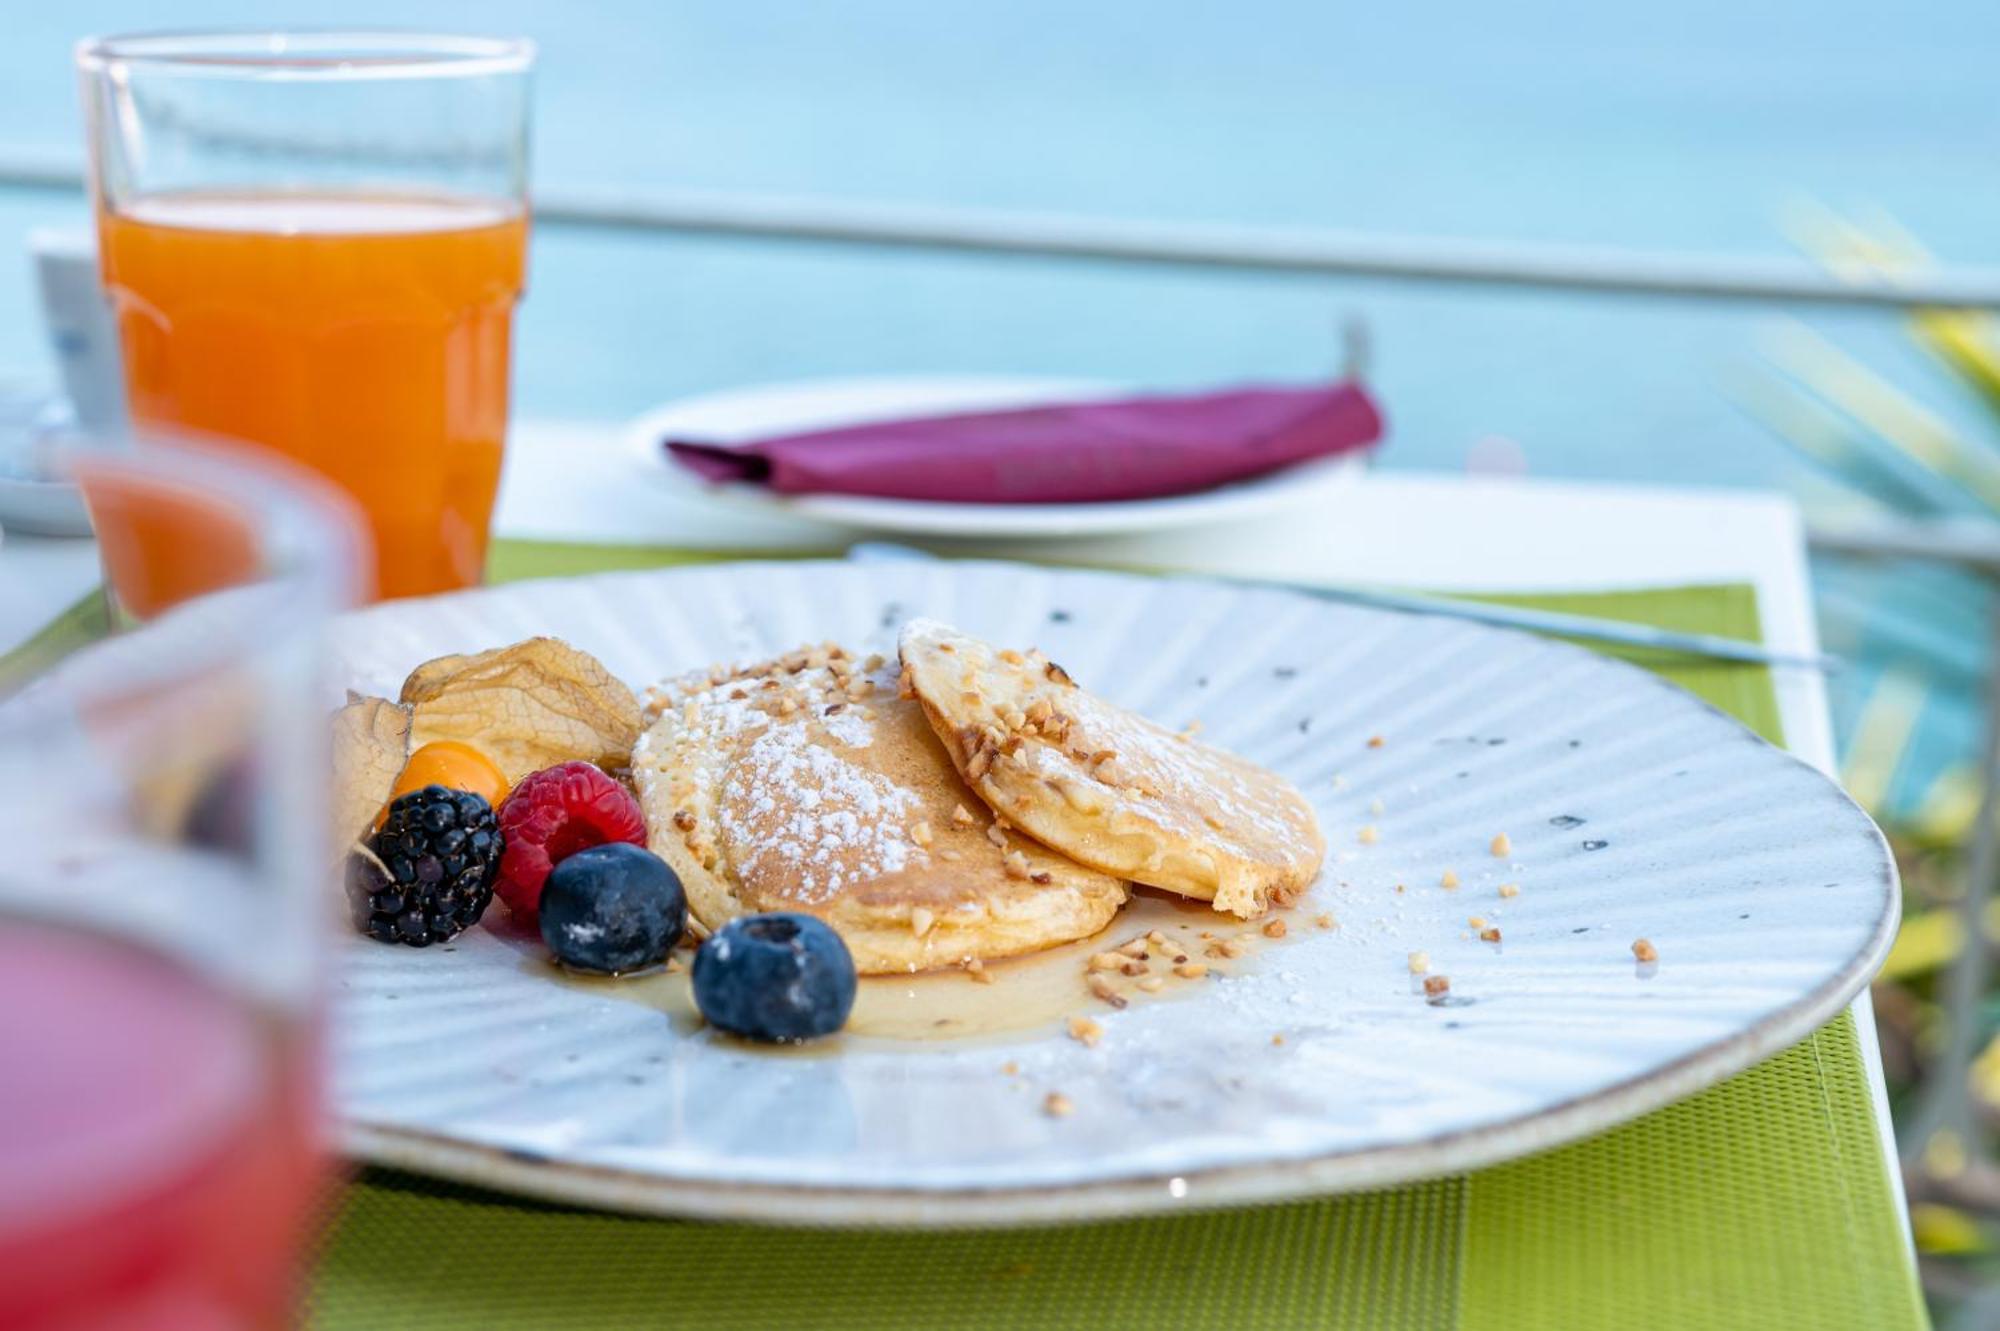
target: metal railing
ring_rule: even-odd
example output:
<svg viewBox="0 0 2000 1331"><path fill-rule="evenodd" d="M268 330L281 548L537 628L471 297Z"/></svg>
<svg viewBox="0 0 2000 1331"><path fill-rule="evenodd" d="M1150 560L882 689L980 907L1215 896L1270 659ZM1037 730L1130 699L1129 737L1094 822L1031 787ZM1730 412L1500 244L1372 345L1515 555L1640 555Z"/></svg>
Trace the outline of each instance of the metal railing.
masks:
<svg viewBox="0 0 2000 1331"><path fill-rule="evenodd" d="M666 234L670 233L1201 269L1766 304L1892 308L2000 309L2000 270L1959 268L1906 276L1836 277L1803 260L1659 253L1577 246L1506 244L1298 228L1120 220L1069 215L714 192L550 188L536 192L534 214L540 225ZM0 149L0 189L74 192L83 189L82 165L69 156Z"/></svg>

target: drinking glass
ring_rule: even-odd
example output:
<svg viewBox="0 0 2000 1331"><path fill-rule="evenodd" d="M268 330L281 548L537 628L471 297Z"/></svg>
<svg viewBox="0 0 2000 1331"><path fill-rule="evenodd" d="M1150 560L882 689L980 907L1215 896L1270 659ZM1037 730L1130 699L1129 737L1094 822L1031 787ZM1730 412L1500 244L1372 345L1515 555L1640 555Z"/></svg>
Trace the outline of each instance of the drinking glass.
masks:
<svg viewBox="0 0 2000 1331"><path fill-rule="evenodd" d="M507 422L512 310L524 287L531 45L517 40L357 31L137 34L84 41L78 48L103 280L118 326L129 412L135 427L279 453L324 475L356 502L368 525L374 559L373 593L388 597L448 591L480 580ZM191 553L175 542L138 538L158 585L172 587L175 562Z"/></svg>
<svg viewBox="0 0 2000 1331"><path fill-rule="evenodd" d="M237 457L153 448L77 455L73 465L87 491L175 510L207 539L242 555L232 586L186 601L146 626L88 649L0 703L0 1169L0 1327L230 1331L293 1325L299 1252L324 1172L319 1034L323 946L338 908L329 847L328 701L318 677L324 617L346 601L359 534L270 469Z"/></svg>

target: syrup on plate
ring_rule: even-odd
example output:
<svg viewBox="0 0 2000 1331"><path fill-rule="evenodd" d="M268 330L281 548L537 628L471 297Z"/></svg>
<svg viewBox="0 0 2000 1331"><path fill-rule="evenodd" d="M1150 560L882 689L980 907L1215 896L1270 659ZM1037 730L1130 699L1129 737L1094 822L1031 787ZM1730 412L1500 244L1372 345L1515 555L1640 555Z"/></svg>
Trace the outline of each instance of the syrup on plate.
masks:
<svg viewBox="0 0 2000 1331"><path fill-rule="evenodd" d="M1059 1033L1069 1018L1100 1016L1114 1007L1090 990L1092 974L1100 976L1118 996L1133 1004L1176 1000L1196 994L1211 979L1247 970L1271 943L1254 924L1216 913L1207 904L1145 889L1137 889L1106 930L1074 943L986 965L987 983L956 967L913 974L862 977L848 1025L838 1037L780 1051L819 1055L877 1042L995 1041L1024 1034ZM692 996L688 955L679 952L664 969L631 976L601 977L565 971L536 955L523 963L556 976L560 983L594 995L646 1005L668 1014L677 1033L694 1034L703 1025ZM1089 970L1091 957L1157 931L1167 939L1167 947L1154 946L1144 977ZM1174 974L1175 955L1206 967L1206 975L1191 979ZM1240 956L1211 956L1216 943L1233 940ZM1140 990L1137 980L1158 976L1158 990Z"/></svg>

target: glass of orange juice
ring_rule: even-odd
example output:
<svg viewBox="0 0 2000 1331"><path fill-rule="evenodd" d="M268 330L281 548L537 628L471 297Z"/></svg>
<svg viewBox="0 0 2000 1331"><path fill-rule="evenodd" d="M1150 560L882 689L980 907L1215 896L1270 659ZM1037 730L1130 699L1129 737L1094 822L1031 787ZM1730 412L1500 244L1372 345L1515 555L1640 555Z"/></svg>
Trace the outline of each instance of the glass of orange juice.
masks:
<svg viewBox="0 0 2000 1331"><path fill-rule="evenodd" d="M456 590L480 581L508 414L511 314L525 284L526 176L532 46L520 40L353 31L145 34L89 40L78 46L104 282L118 325L132 427L144 435L204 438L212 447L270 451L313 471L354 501L372 540L374 595L392 597ZM200 557L165 523L128 509L124 565L145 571L144 601L177 584L177 564ZM111 566L114 590L134 602L118 564Z"/></svg>

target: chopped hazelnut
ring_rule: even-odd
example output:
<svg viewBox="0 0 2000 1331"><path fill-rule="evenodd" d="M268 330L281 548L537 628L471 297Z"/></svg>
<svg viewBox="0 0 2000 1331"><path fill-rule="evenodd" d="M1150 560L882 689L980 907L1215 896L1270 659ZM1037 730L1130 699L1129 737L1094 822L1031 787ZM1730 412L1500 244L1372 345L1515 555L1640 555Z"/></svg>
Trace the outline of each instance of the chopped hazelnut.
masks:
<svg viewBox="0 0 2000 1331"><path fill-rule="evenodd" d="M1357 834L1357 839L1361 844L1368 845L1376 844L1380 838L1377 828L1371 824L1360 828Z"/></svg>
<svg viewBox="0 0 2000 1331"><path fill-rule="evenodd" d="M1512 851L1511 841L1507 833L1503 832L1494 836L1490 844L1490 853L1495 857L1503 858L1511 855Z"/></svg>
<svg viewBox="0 0 2000 1331"><path fill-rule="evenodd" d="M1157 992L1163 988L1164 980L1161 976L1149 975L1138 980L1136 987L1145 992Z"/></svg>
<svg viewBox="0 0 2000 1331"><path fill-rule="evenodd" d="M1427 997L1440 997L1449 991L1450 985L1448 977L1440 975L1432 975L1425 978L1423 986Z"/></svg>
<svg viewBox="0 0 2000 1331"><path fill-rule="evenodd" d="M1446 890L1456 890L1460 885L1460 880L1455 871L1447 870L1441 875L1440 886Z"/></svg>
<svg viewBox="0 0 2000 1331"><path fill-rule="evenodd" d="M1376 749L1382 748L1385 742L1383 737L1379 734L1370 737L1367 743L1367 748Z"/></svg>
<svg viewBox="0 0 2000 1331"><path fill-rule="evenodd" d="M1007 851L1004 860L1004 869L1007 877L1024 880L1031 875L1025 855L1017 849Z"/></svg>
<svg viewBox="0 0 2000 1331"><path fill-rule="evenodd" d="M1321 929L1333 929L1336 923L1335 918L1331 913L1322 913L1315 917L1315 925Z"/></svg>
<svg viewBox="0 0 2000 1331"><path fill-rule="evenodd" d="M1631 945L1631 949L1636 959L1642 963L1651 963L1658 960L1658 951L1648 939L1640 938Z"/></svg>
<svg viewBox="0 0 2000 1331"><path fill-rule="evenodd" d="M919 821L908 829L910 838L915 844L921 847L929 847L933 842L934 838L930 824L926 821Z"/></svg>
<svg viewBox="0 0 2000 1331"><path fill-rule="evenodd" d="M1511 883L1499 885L1498 895L1503 898L1510 899L1518 896L1520 892L1519 885Z"/></svg>
<svg viewBox="0 0 2000 1331"><path fill-rule="evenodd" d="M1083 1044L1087 1047L1094 1047L1101 1041L1103 1029L1099 1023L1087 1017L1071 1017L1067 1025L1067 1032L1070 1038Z"/></svg>
<svg viewBox="0 0 2000 1331"><path fill-rule="evenodd" d="M954 825L962 827L970 826L977 821L975 817L962 803L955 806L950 819Z"/></svg>
<svg viewBox="0 0 2000 1331"><path fill-rule="evenodd" d="M965 778L970 782L975 782L981 779L991 767L996 751L993 747L982 746L975 750L967 762L965 770Z"/></svg>
<svg viewBox="0 0 2000 1331"><path fill-rule="evenodd" d="M1479 936L1482 941L1499 944L1502 940L1501 930L1496 926L1489 926L1481 931Z"/></svg>
<svg viewBox="0 0 2000 1331"><path fill-rule="evenodd" d="M1088 970L1098 972L1120 970L1128 958L1115 951L1104 951L1091 955L1087 965Z"/></svg>
<svg viewBox="0 0 2000 1331"><path fill-rule="evenodd" d="M910 915L910 925L914 933L921 937L929 932L935 922L935 914L930 910L923 907L914 907Z"/></svg>
<svg viewBox="0 0 2000 1331"><path fill-rule="evenodd" d="M1187 961L1175 966L1174 973L1181 978L1193 980L1202 978L1208 973L1208 967L1203 962Z"/></svg>
<svg viewBox="0 0 2000 1331"><path fill-rule="evenodd" d="M1059 1092L1051 1091L1046 1096L1043 1104L1044 1112L1051 1117L1060 1118L1070 1116L1074 1111L1073 1102L1066 1096Z"/></svg>
<svg viewBox="0 0 2000 1331"><path fill-rule="evenodd" d="M1087 987L1093 996L1109 1004L1115 1008L1124 1008L1129 1001L1116 991L1115 987L1107 976L1102 974L1091 974L1087 981Z"/></svg>
<svg viewBox="0 0 2000 1331"><path fill-rule="evenodd" d="M1472 929L1476 931L1484 929L1487 925L1487 921L1483 917L1474 915L1468 919L1468 926Z"/></svg>
<svg viewBox="0 0 2000 1331"><path fill-rule="evenodd" d="M1276 939L1285 937L1288 931L1288 927L1286 921L1282 919L1273 919L1264 924L1261 931L1265 937Z"/></svg>

